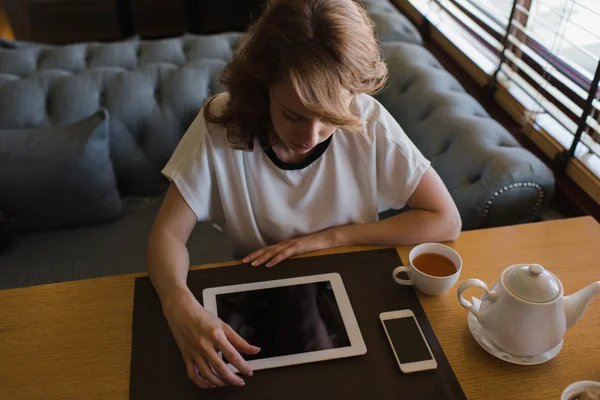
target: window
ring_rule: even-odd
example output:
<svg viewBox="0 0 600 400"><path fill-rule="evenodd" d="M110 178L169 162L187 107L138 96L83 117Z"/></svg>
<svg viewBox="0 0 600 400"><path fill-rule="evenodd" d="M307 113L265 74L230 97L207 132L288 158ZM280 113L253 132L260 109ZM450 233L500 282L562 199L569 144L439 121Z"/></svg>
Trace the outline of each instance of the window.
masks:
<svg viewBox="0 0 600 400"><path fill-rule="evenodd" d="M418 23L427 25L432 38L453 57L483 86L488 86L495 100L522 126L525 133L550 157L557 160L567 174L600 204L600 91L597 83L600 77L600 0L396 0L397 5Z"/></svg>

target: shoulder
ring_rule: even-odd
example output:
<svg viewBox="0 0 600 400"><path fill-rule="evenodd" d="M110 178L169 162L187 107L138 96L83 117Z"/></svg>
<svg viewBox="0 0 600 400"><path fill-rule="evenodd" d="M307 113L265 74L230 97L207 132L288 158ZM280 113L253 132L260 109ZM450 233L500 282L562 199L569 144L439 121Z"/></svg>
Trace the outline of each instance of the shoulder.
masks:
<svg viewBox="0 0 600 400"><path fill-rule="evenodd" d="M389 154L397 153L416 165L423 166L428 162L400 125L387 109L378 101L370 95L357 95L353 103L355 113L363 120L363 133L359 136L368 139L362 143L368 142L371 148L375 148L375 152L378 158L381 157L385 159L389 158Z"/></svg>
<svg viewBox="0 0 600 400"><path fill-rule="evenodd" d="M402 143L409 139L399 124L386 108L376 99L370 95L366 94L360 94L355 97L351 105L352 111L363 121L363 135L371 142L386 140L397 143Z"/></svg>
<svg viewBox="0 0 600 400"><path fill-rule="evenodd" d="M227 130L223 127L217 124L210 122L211 119L219 117L223 112L229 100L229 93L220 93L207 99L189 127L186 133L195 137L197 142L201 143L206 141L208 138L212 143L220 143L222 138L227 138Z"/></svg>
<svg viewBox="0 0 600 400"><path fill-rule="evenodd" d="M225 109L229 101L230 97L229 93L223 92L218 94L214 95L207 100L202 108L201 113L206 109L214 116L217 117L221 115Z"/></svg>
<svg viewBox="0 0 600 400"><path fill-rule="evenodd" d="M366 121L377 117L377 116L384 108L379 101L378 101L372 96L368 94L359 94L354 97L350 107L352 111Z"/></svg>

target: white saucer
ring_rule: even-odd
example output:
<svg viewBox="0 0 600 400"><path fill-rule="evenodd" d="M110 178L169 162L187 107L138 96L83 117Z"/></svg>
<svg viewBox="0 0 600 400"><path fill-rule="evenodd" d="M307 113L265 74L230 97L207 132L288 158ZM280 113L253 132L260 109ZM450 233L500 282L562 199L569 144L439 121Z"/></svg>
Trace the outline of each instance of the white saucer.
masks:
<svg viewBox="0 0 600 400"><path fill-rule="evenodd" d="M477 319L470 311L468 317L468 325L471 333L478 344L485 350L492 355L504 361L515 364L522 365L537 365L548 361L554 358L560 351L563 345L563 340L554 348L538 356L524 357L512 355L500 349L490 340L485 336L484 331ZM474 308L478 311L482 301L473 297L472 302Z"/></svg>

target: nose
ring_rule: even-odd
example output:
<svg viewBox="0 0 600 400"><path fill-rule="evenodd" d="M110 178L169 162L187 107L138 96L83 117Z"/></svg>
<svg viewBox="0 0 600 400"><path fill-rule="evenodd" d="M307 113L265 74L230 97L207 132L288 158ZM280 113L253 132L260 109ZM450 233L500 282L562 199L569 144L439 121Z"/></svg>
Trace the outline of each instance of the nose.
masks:
<svg viewBox="0 0 600 400"><path fill-rule="evenodd" d="M298 141L302 144L313 147L318 143L319 137L320 125L318 121L310 121L307 125L303 130Z"/></svg>

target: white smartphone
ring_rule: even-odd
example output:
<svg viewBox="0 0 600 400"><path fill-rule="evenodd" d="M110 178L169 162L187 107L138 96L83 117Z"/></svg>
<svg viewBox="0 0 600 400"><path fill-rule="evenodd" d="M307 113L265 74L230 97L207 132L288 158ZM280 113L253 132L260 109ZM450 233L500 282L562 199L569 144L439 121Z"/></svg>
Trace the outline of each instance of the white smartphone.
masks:
<svg viewBox="0 0 600 400"><path fill-rule="evenodd" d="M408 309L395 311L385 312L380 314L380 319L389 342L401 371L407 373L436 369L437 363L428 343L417 321L413 312Z"/></svg>

